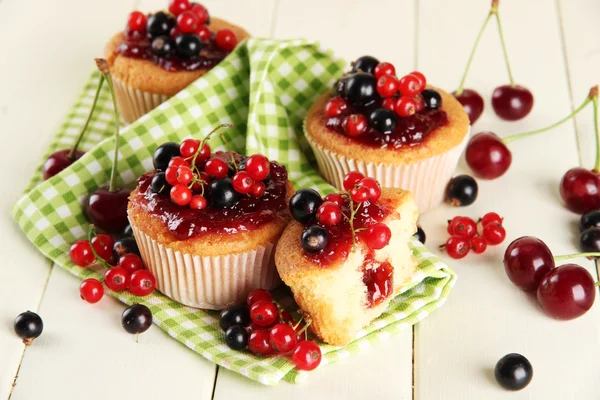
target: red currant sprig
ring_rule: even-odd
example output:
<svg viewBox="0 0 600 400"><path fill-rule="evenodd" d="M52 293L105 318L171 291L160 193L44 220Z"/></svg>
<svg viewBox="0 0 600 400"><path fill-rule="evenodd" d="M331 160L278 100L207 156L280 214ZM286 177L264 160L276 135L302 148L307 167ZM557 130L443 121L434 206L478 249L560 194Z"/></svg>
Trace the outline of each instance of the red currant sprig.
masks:
<svg viewBox="0 0 600 400"><path fill-rule="evenodd" d="M468 217L458 216L448 221L447 231L451 236L444 245L440 246L440 249L445 249L449 256L456 259L460 259L464 257L471 251L477 254L484 253L488 246L492 246L497 245L503 242L506 236L506 232L502 224L503 220L497 213L491 212L484 215L479 221L482 228L481 235L479 235L478 224L472 219Z"/></svg>

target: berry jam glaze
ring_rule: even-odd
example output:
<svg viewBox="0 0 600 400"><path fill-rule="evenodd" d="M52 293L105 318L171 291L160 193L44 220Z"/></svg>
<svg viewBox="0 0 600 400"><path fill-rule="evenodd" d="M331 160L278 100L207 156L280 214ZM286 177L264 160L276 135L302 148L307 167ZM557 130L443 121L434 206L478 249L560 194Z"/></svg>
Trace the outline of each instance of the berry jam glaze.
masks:
<svg viewBox="0 0 600 400"><path fill-rule="evenodd" d="M378 305L393 293L393 277L394 267L387 261L377 264L370 253L363 265L363 282L367 287L367 301L370 308ZM375 267L368 269L365 266L372 265L375 263Z"/></svg>
<svg viewBox="0 0 600 400"><path fill-rule="evenodd" d="M153 216L161 219L173 236L179 240L183 240L208 234L235 234L241 232L255 230L277 218L281 211L287 209L287 187L288 177L286 167L276 162L270 161L270 177L265 180L266 190L262 197L258 198L245 194L232 208L216 209L210 206L202 210L194 210L187 206L179 206L171 200L169 194L159 194L152 192L150 183L156 172L150 172L143 175L138 179L138 186L139 192L131 200L139 204ZM218 152L213 155L227 161L231 160L230 153ZM236 153L235 157L238 164L244 157Z"/></svg>
<svg viewBox="0 0 600 400"><path fill-rule="evenodd" d="M421 143L436 129L447 124L448 120L446 113L438 109L425 109L409 117L402 117L396 116L397 124L396 128L390 134L383 134L379 133L369 126L364 134L353 136L350 140L358 142L370 147L384 149L398 149L407 146L414 146ZM348 137L344 132L342 122L345 116L352 114L362 114L368 118L370 112L381 107L382 101L377 101L367 107L358 107L348 106L342 115L326 119L326 126L331 130Z"/></svg>
<svg viewBox="0 0 600 400"><path fill-rule="evenodd" d="M211 33L211 39L203 42L203 47L198 57L191 59L187 59L174 55L167 58L158 56L153 53L151 47L152 39L145 37L140 37L134 32L131 34L124 32L123 37L123 42L118 46L117 51L120 55L127 57L149 60L155 64L170 72L185 71L192 71L200 69L209 69L215 66L225 58L230 52L218 48L215 42L215 34Z"/></svg>

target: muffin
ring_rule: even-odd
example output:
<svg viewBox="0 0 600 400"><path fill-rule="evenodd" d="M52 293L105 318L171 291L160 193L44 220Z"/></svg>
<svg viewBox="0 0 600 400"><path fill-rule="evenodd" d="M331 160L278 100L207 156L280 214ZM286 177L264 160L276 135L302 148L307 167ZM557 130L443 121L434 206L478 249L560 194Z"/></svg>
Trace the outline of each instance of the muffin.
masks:
<svg viewBox="0 0 600 400"><path fill-rule="evenodd" d="M358 331L380 315L411 278L417 265L409 245L410 237L415 233L418 213L413 196L409 192L399 189L383 188L379 194L361 202L349 200L355 194L347 192L334 198L327 196L320 206L318 194L310 189L299 190L292 199L290 208L295 220L290 223L283 233L277 246L275 257L277 269L282 279L291 289L297 304L311 322L310 328L320 339L329 344L341 346L355 339ZM333 216L337 212L333 202L343 214L340 220ZM312 213L304 211L316 207L317 212Z"/></svg>
<svg viewBox="0 0 600 400"><path fill-rule="evenodd" d="M388 63L381 63L373 57L363 56L353 63L352 71L341 78L332 90L319 97L309 110L305 122L305 135L315 154L320 172L325 179L337 188L341 188L344 175L351 170L356 170L379 181L383 187L400 188L412 192L421 213L439 205L443 200L444 189L452 175L468 139L469 119L459 102L451 95L440 89L427 85L425 77L417 71L398 79L394 67Z"/></svg>
<svg viewBox="0 0 600 400"><path fill-rule="evenodd" d="M142 175L138 180L136 189L131 193L128 205L128 217L145 265L156 277L158 290L180 303L197 308L218 310L243 300L250 291L257 288L271 289L281 283L274 264L274 251L276 243L290 219L287 203L293 192L285 167L258 154L248 157L228 152L193 151L195 155L187 157L180 156L180 144L167 143L160 146L155 153L154 162L155 170ZM185 151L187 140L181 144L181 150ZM200 149L206 148L202 143Z"/></svg>
<svg viewBox="0 0 600 400"><path fill-rule="evenodd" d="M169 10L146 15L136 10L130 14L125 30L114 35L106 45L104 53L111 70L118 104L124 120L129 124L134 121L174 95L205 74L227 56L237 44L249 36L244 29L221 19L209 17L208 11L202 5L183 1L170 1Z"/></svg>

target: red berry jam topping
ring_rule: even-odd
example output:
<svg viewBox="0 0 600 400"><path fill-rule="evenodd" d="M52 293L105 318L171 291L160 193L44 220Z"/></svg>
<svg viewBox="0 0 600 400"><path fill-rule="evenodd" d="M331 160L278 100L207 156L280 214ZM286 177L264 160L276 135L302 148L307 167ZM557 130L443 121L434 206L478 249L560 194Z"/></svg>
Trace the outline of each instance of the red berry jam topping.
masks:
<svg viewBox="0 0 600 400"><path fill-rule="evenodd" d="M441 110L441 95L433 89L426 89L426 78L422 73L415 71L398 79L395 74L395 68L391 63L381 62L371 56L363 56L353 63L352 71L341 78L335 87L336 96L331 98L325 106L325 124L329 129L352 138L353 140L374 148L389 149L398 149L404 146L412 146L421 143L436 129L448 123L447 113Z"/></svg>
<svg viewBox="0 0 600 400"><path fill-rule="evenodd" d="M138 11L131 12L123 36L123 42L117 47L117 52L123 56L150 60L168 71L192 70L212 68L227 56L237 45L238 39L233 31L224 29L214 32L209 29L210 17L205 7L196 3L191 3L187 0L171 1L168 13L160 11L154 14L145 15Z"/></svg>

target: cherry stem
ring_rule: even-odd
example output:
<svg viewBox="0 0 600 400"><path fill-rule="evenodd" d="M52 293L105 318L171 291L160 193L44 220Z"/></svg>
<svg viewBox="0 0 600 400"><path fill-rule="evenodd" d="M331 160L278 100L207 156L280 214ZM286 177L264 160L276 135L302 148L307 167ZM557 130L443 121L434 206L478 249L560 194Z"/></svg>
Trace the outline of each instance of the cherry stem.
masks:
<svg viewBox="0 0 600 400"><path fill-rule="evenodd" d="M558 256L554 256L554 260L557 261L562 261L571 259L575 258L596 257L600 257L600 252L586 252L582 253L570 254Z"/></svg>
<svg viewBox="0 0 600 400"><path fill-rule="evenodd" d="M509 76L510 86L515 87L514 79L512 73L510 66L509 61L507 50L501 25L501 20L497 8L495 8L493 3L491 12L494 13L497 23L499 35L502 47L505 62L507 70ZM497 2L496 5L497 7Z"/></svg>
<svg viewBox="0 0 600 400"><path fill-rule="evenodd" d="M598 99L597 94L598 88L596 85L595 90L596 95L592 97L593 107L594 123L594 127L596 143L596 157L595 166L593 171L596 173L600 172L600 139L598 123ZM591 89L594 90L594 88Z"/></svg>
<svg viewBox="0 0 600 400"><path fill-rule="evenodd" d="M79 145L86 131L94 111L105 79L102 74L99 79L96 92L90 109L86 120L83 126L80 131L76 140L68 155L68 159L75 160L76 152Z"/></svg>
<svg viewBox="0 0 600 400"><path fill-rule="evenodd" d="M115 94L112 79L107 61L104 59L99 58L95 60L98 68L106 80L111 96L113 105L115 128L115 142L114 155L109 184L109 192L117 192L116 182L117 174L118 152L120 134L119 130L120 118Z"/></svg>
<svg viewBox="0 0 600 400"><path fill-rule="evenodd" d="M490 12L484 22L477 36L470 54L460 83L458 88L455 92L455 96L459 96L463 93L463 89L466 78L476 51L478 45L483 33L493 14L495 13L494 2L492 2L492 8Z"/></svg>

